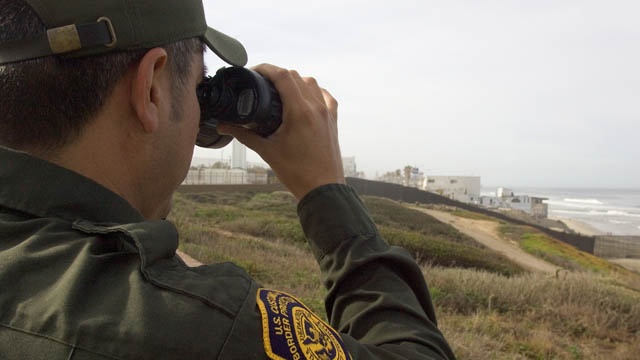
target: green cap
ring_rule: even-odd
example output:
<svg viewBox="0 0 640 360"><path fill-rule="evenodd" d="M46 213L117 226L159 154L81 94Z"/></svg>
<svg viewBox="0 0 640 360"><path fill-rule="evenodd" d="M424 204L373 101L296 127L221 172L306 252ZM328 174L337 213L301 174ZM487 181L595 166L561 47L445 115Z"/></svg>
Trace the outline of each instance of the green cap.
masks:
<svg viewBox="0 0 640 360"><path fill-rule="evenodd" d="M38 15L47 28L47 32L39 37L12 41L0 44L0 64L4 64L57 54L74 57L86 56L104 53L116 50L130 50L156 47L193 37L200 37L214 53L227 63L236 66L244 66L247 62L247 53L240 42L206 25L202 0L58 0L25 0Z"/></svg>

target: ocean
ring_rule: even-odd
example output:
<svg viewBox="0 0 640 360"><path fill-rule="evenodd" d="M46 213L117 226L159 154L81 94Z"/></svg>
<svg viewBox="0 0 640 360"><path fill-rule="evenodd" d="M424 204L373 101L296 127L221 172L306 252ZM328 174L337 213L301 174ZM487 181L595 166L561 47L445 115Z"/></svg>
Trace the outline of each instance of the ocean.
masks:
<svg viewBox="0 0 640 360"><path fill-rule="evenodd" d="M510 188L517 195L527 195L548 198L549 218L568 219L581 221L606 234L619 235L629 235L640 236L640 189L598 189L544 188ZM495 196L496 188L482 188L482 195Z"/></svg>

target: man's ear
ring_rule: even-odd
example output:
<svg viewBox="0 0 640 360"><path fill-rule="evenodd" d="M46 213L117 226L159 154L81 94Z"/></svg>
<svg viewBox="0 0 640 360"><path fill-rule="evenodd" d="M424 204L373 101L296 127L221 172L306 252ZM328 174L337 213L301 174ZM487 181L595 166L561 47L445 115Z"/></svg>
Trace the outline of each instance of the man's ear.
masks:
<svg viewBox="0 0 640 360"><path fill-rule="evenodd" d="M159 115L160 105L162 101L169 101L166 85L162 87L163 81L167 82L167 53L165 49L161 48L153 48L146 53L134 69L131 97L131 103L144 131L150 133L155 131L159 126Z"/></svg>

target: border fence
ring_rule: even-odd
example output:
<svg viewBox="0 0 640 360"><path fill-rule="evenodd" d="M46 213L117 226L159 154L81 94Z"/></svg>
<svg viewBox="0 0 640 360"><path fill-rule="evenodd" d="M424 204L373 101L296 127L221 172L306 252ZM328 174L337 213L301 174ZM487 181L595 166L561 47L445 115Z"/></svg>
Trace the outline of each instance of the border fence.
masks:
<svg viewBox="0 0 640 360"><path fill-rule="evenodd" d="M594 251L595 255L605 258L631 258L640 259L640 236L597 236L596 239Z"/></svg>

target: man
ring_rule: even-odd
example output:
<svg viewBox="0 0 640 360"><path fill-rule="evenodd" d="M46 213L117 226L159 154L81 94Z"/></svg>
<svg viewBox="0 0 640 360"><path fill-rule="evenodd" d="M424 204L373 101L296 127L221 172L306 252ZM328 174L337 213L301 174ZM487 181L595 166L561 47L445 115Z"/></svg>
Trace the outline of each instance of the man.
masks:
<svg viewBox="0 0 640 360"><path fill-rule="evenodd" d="M419 268L404 251L386 245L352 189L345 185L337 136L337 102L312 79L271 65L261 65L255 69L273 81L284 102L284 118L281 127L267 139L228 125L218 127L219 132L234 136L259 153L298 200L299 217L329 289L326 305L331 326L324 323L295 298L274 289L262 289L242 270L228 263L188 268L175 253L179 237L173 225L163 220L170 211L171 197L187 173L198 129L200 113L195 90L203 75L202 42L230 65L245 66L246 54L239 42L206 26L201 0L105 0L94 2L78 0L0 0L0 263L0 359L405 359L453 358L452 352L436 326L431 300Z"/></svg>

